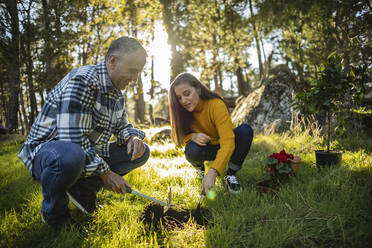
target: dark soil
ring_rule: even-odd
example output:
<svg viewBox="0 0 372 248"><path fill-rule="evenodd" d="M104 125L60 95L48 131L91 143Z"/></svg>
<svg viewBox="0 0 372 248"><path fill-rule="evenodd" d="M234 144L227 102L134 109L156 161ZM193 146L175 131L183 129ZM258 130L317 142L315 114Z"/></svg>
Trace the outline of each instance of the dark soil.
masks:
<svg viewBox="0 0 372 248"><path fill-rule="evenodd" d="M191 219L200 225L206 226L208 223L208 218L210 215L210 211L202 207L199 212L195 210L178 210L171 208L164 212L165 207L154 203L152 203L147 206L139 217L140 220L145 224L151 225L156 229L160 229L160 226L162 226L166 229L170 230L177 227L181 227Z"/></svg>

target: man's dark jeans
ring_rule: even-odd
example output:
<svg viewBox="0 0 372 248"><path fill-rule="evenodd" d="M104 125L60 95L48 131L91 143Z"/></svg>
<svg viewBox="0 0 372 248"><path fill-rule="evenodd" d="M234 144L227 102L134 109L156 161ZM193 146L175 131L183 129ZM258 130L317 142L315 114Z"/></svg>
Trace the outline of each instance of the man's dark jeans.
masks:
<svg viewBox="0 0 372 248"><path fill-rule="evenodd" d="M230 168L236 172L240 169L250 149L253 138L253 132L252 127L246 124L242 124L233 130L235 135L235 149L229 161L233 164L234 168ZM210 161L215 160L218 151L220 147L219 145L212 145L208 143L206 146L201 146L192 141L186 145L185 152L185 156L188 161L195 167L199 168L203 165L204 161Z"/></svg>
<svg viewBox="0 0 372 248"><path fill-rule="evenodd" d="M93 176L85 178L79 178L82 172L85 164L85 154L80 146L71 142L61 141L51 141L44 145L37 153L33 161L33 176L41 183L43 196L42 211L50 221L66 214L68 210L68 197L66 193L72 186L80 188L79 190L97 193L103 185L102 181L99 176ZM146 150L142 157L132 161L130 160L132 154L127 154L127 146L118 146L115 142L110 145L110 158L104 158L109 165L112 171L122 176L146 163L150 154L149 148L146 144Z"/></svg>

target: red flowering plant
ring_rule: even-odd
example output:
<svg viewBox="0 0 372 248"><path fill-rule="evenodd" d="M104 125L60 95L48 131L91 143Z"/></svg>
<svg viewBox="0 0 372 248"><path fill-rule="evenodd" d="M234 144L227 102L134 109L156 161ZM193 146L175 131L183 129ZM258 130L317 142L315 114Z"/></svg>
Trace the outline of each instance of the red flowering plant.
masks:
<svg viewBox="0 0 372 248"><path fill-rule="evenodd" d="M293 160L295 156L286 153L284 149L278 153L274 153L268 157L265 161L266 168L265 169L265 173L272 181L275 185L288 181L289 177L289 176L296 177L296 175L291 165Z"/></svg>

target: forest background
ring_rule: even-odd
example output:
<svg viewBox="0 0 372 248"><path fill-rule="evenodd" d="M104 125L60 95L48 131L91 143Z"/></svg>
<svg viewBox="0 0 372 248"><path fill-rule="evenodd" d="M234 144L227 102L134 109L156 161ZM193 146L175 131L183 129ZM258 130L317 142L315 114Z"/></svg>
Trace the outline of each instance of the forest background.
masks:
<svg viewBox="0 0 372 248"><path fill-rule="evenodd" d="M134 88L126 90L128 114L132 122L153 124L158 120L168 120L167 91L171 80L179 73L186 71L192 72L204 83L227 98L249 94L260 82L270 68L278 64L286 64L296 76L296 83L299 89L304 89L310 86L309 79L317 75L318 66L331 52L336 51L342 55L344 66L353 65L367 65L370 69L372 48L371 39L371 1L346 0L314 1L302 0L295 1L285 0L210 0L206 1L190 0L134 0L130 1L88 0L81 1L29 0L16 1L7 0L0 2L0 124L10 132L27 133L44 103L47 93L73 68L89 64L95 64L102 60L111 41L121 36L132 36L137 38L146 48L150 56L143 72Z"/></svg>

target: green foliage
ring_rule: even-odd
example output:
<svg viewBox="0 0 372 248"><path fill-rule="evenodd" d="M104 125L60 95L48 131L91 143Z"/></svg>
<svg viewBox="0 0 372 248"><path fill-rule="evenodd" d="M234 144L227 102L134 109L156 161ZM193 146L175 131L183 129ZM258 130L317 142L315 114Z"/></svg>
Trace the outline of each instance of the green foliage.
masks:
<svg viewBox="0 0 372 248"><path fill-rule="evenodd" d="M294 104L295 108L301 110L303 113L308 115L321 112L326 112L328 119L328 125L327 146L329 151L331 118L329 117L334 114L339 117L341 112L350 108L344 105L349 102L356 104L360 104L365 94L369 91L368 86L371 78L368 75L367 66L360 66L356 67L350 66L346 68L343 65L342 57L335 52L333 52L322 64L317 78L312 79L310 89L298 93L294 100ZM339 118L339 125L336 130L336 134L342 134L345 126L345 121L341 118Z"/></svg>
<svg viewBox="0 0 372 248"><path fill-rule="evenodd" d="M347 76L341 64L341 57L333 52L320 68L320 72L318 78L314 78L311 83L311 88L305 92L301 92L296 95L294 103L296 108L302 110L303 113L308 114L313 114L319 112L336 112L339 110L344 99L345 94L349 91L349 86Z"/></svg>
<svg viewBox="0 0 372 248"><path fill-rule="evenodd" d="M304 0L299 0L295 1L289 0L278 1L272 0L256 1L256 7L258 10L258 16L265 30L273 35L273 39L278 42L278 49L283 53L285 60L289 63L304 85L307 78L316 76L316 69L331 51L337 51L342 54L345 59L345 66L352 64L356 65L363 64L367 64L370 68L371 60L368 51L372 49L371 43L367 41L372 27L367 20L370 16L370 4L366 1L357 0L343 1L332 0L328 1L316 0L312 1ZM280 36L276 36L276 32L280 32Z"/></svg>

